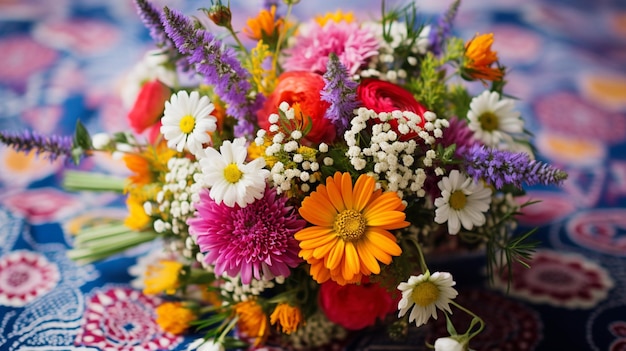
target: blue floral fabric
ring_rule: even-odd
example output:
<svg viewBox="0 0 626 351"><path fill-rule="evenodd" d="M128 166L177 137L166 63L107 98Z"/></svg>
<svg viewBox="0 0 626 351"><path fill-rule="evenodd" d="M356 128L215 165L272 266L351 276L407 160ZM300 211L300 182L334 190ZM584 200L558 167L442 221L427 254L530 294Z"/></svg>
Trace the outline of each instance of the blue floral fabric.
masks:
<svg viewBox="0 0 626 351"><path fill-rule="evenodd" d="M532 187L526 197L541 202L525 210L519 231L538 226L536 237L542 243L531 263L532 269L515 269L513 285L498 277L490 284L485 278L483 261L476 255L460 256L440 261L441 266L452 271L458 283L460 302L484 318L488 327L471 345L477 350L626 350L626 3L616 0L594 1L576 0L473 0L462 3L453 30L466 40L478 33L494 32L499 59L510 69L506 91L519 99L516 105L526 120L526 128L534 133L538 157L568 172L569 176L563 187ZM149 244L95 264L80 265L66 257L76 231L83 223L105 216L121 218L126 214L119 197L110 193L68 192L60 187L64 169L76 167L62 160L51 162L40 157L22 155L0 146L0 350L186 350L196 336L176 336L163 332L154 321L154 308L161 300L132 287L129 268L138 264L137 258L150 250ZM152 44L130 0L111 1L105 0L6 0L0 2L0 129L18 131L29 129L45 134L71 135L78 118L93 132L126 130L126 110L120 96L125 76ZM445 318L440 318L426 326L411 330L403 341L390 341L382 329L351 336L344 347L350 350L418 350L445 333ZM380 8L380 0L303 1L295 7L295 16L302 19L336 9L352 10L360 20L376 17ZM239 28L263 5L261 1L232 0L234 27ZM79 168L122 175L126 172L119 162L101 155L86 160ZM447 8L449 1L417 1L420 18L428 24ZM161 0L157 3L200 15L196 8L211 6L208 1ZM465 317L457 313L455 323L463 325Z"/></svg>

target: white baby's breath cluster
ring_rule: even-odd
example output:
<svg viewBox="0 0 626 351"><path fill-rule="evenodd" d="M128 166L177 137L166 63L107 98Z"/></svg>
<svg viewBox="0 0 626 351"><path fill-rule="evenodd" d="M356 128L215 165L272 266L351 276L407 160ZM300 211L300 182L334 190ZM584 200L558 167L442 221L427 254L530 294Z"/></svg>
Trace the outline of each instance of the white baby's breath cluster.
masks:
<svg viewBox="0 0 626 351"><path fill-rule="evenodd" d="M442 129L449 126L448 120L440 119L432 112L425 112L423 117L409 111L396 111L389 113L379 113L360 107L356 112L356 116L351 122L351 127L344 135L348 147L347 156L356 171L364 171L369 164L373 167L369 174L382 183L387 190L397 192L401 198L411 194L420 197L425 197L424 183L427 176L424 167L433 167L433 160L437 157L436 152L432 149L436 139L443 136ZM367 129L370 120L377 120L371 127L371 134L369 144L364 145L360 133ZM410 133L416 133L425 146L418 144L414 138L406 141L400 140L402 136ZM398 133L391 128L390 120L396 120ZM425 121L424 128L418 126L423 122L422 117ZM416 160L415 155L424 155ZM428 150L417 150L423 147Z"/></svg>
<svg viewBox="0 0 626 351"><path fill-rule="evenodd" d="M186 158L174 158L169 159L167 166L169 170L165 175L163 186L156 196L156 206L151 202L144 203L144 209L149 216L158 215L158 219L155 220L153 226L155 231L160 234L172 234L184 239L173 241L173 243L179 243L173 249L177 251L181 251L185 257L191 257L195 247L193 240L189 240L188 227L186 223L187 219L195 213L194 200L196 193L194 177L200 171L198 163Z"/></svg>
<svg viewBox="0 0 626 351"><path fill-rule="evenodd" d="M266 159L276 160L270 170L270 179L278 194L292 190L296 190L306 193L315 188L315 184L319 182L319 172L320 165L317 161L317 154L328 151L328 147L323 144L317 150L301 144L301 140L304 135L302 130L297 129L295 121L295 111L288 103L284 102L279 105L280 114L273 114L269 116L271 137L262 129L258 131L255 140L257 147L265 144L267 139L272 143L265 148ZM282 122L293 127L288 131L282 131L279 125Z"/></svg>
<svg viewBox="0 0 626 351"><path fill-rule="evenodd" d="M416 41L408 36L407 24L394 21L388 23L384 26L380 23L369 22L364 25L370 27L376 34L381 44L378 50L379 54L369 62L367 69L363 69L359 73L360 78L367 78L374 77L388 82L396 83L407 78L407 71L401 67L406 63L411 67L416 67L419 61L418 57L425 54L430 43L429 38L430 30L430 26L426 26L422 28ZM399 62L398 57L395 55L396 49L403 46L410 48L411 54L406 57L406 62ZM391 41L387 42L382 34L385 33Z"/></svg>
<svg viewBox="0 0 626 351"><path fill-rule="evenodd" d="M271 280L260 280L253 278L249 284L242 284L240 277L231 277L224 273L221 277L223 281L220 287L220 294L225 297L224 304L231 300L236 303L238 302L247 301L260 295L267 289L272 289L278 284L284 284L284 277L278 276Z"/></svg>

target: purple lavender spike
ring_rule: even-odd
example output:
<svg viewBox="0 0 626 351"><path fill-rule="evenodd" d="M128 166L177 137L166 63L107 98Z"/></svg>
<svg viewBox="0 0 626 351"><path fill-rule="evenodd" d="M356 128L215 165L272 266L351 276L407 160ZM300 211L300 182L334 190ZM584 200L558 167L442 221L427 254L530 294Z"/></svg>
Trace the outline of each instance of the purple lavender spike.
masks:
<svg viewBox="0 0 626 351"><path fill-rule="evenodd" d="M458 8L460 4L460 0L457 0L452 3L448 9L444 14L440 16L437 22L430 31L429 38L431 50L435 55L439 55L443 51L443 47L447 38L449 37L452 31L452 24L456 15Z"/></svg>
<svg viewBox="0 0 626 351"><path fill-rule="evenodd" d="M329 59L327 66L327 70L323 77L325 82L325 86L321 93L321 99L331 104L324 117L331 120L337 129L341 135L348 127L353 116L353 110L359 107L359 103L356 97L356 93L357 83L350 79L346 68L339 60L337 56L332 54Z"/></svg>
<svg viewBox="0 0 626 351"><path fill-rule="evenodd" d="M482 179L499 189L506 185L513 185L521 189L523 183L529 185L542 184L546 185L553 184L561 184L567 177L566 173L547 164L537 160L531 160L527 153L519 152L513 152L505 150L489 149L482 145L474 145L463 152L465 170L467 174L477 180Z"/></svg>
<svg viewBox="0 0 626 351"><path fill-rule="evenodd" d="M20 152L28 153L34 150L38 155L43 153L51 162L62 156L71 158L73 145L72 138L67 136L61 136L53 135L49 137L44 136L36 132L27 130L20 134L16 132L4 131L0 131L0 142Z"/></svg>
<svg viewBox="0 0 626 351"><path fill-rule="evenodd" d="M248 72L242 67L233 50L225 45L212 34L202 29L196 29L191 21L177 10L171 10L166 7L163 13L162 20L166 34L172 41L180 53L186 56L187 61L197 72L203 76L206 83L213 86L215 93L228 105L226 113L236 118L239 122L235 128L235 136L251 136L256 111L262 102L263 96L259 95L252 99L247 98L251 89Z"/></svg>

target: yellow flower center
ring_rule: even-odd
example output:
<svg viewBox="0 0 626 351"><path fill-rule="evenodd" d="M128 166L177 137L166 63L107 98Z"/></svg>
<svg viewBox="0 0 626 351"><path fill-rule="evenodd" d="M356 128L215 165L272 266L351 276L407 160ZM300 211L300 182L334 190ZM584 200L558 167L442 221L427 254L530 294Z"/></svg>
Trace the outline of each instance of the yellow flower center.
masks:
<svg viewBox="0 0 626 351"><path fill-rule="evenodd" d="M233 184L238 182L242 177L243 174L235 163L230 164L224 168L223 175L224 173L224 178L229 182Z"/></svg>
<svg viewBox="0 0 626 351"><path fill-rule="evenodd" d="M451 207L456 210L460 210L464 208L466 204L467 200L467 196L461 190L457 190L450 195L449 201L450 207Z"/></svg>
<svg viewBox="0 0 626 351"><path fill-rule="evenodd" d="M492 112L488 111L480 115L478 119L481 126L481 129L486 131L491 132L498 129L499 125L499 120L497 116Z"/></svg>
<svg viewBox="0 0 626 351"><path fill-rule="evenodd" d="M366 226L366 222L361 213L355 210L351 209L346 209L337 215L333 227L335 231L339 237L346 241L355 241L361 238L361 237L365 232Z"/></svg>
<svg viewBox="0 0 626 351"><path fill-rule="evenodd" d="M195 119L193 116L189 115L185 115L185 116L181 118L179 125L181 131L186 134L190 134L193 130L195 126Z"/></svg>
<svg viewBox="0 0 626 351"><path fill-rule="evenodd" d="M429 281L421 283L414 287L411 296L415 304L424 307L428 306L437 301L440 294L438 287L433 283Z"/></svg>

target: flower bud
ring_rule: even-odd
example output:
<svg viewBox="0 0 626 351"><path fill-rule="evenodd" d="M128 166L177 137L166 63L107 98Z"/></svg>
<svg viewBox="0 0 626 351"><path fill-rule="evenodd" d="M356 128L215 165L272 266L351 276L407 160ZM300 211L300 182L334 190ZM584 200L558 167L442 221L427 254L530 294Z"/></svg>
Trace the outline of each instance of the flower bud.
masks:
<svg viewBox="0 0 626 351"><path fill-rule="evenodd" d="M230 27L231 23L232 15L230 8L227 6L222 5L221 1L219 1L212 5L209 9L203 8L202 10L212 22L219 26L224 27Z"/></svg>

